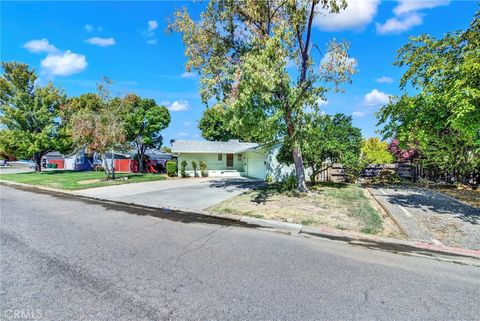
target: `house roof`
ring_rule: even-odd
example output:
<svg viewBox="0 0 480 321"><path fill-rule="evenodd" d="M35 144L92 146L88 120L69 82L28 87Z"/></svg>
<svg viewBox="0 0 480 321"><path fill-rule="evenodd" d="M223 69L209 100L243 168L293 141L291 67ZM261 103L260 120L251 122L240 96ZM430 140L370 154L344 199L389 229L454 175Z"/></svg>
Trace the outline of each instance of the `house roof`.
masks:
<svg viewBox="0 0 480 321"><path fill-rule="evenodd" d="M237 140L230 140L226 142L214 141L194 141L181 140L173 142L172 147L172 152L175 153L233 153L241 153L259 146L257 143L253 143L241 142Z"/></svg>

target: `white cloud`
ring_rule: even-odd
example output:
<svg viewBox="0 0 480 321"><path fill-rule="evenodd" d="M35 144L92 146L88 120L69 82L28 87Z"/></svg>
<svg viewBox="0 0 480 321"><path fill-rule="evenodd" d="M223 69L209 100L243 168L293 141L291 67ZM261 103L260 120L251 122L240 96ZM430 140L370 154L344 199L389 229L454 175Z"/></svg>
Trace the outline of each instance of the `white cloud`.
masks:
<svg viewBox="0 0 480 321"><path fill-rule="evenodd" d="M390 77L387 76L383 76L378 78L375 80L377 83L393 83L394 81L394 79Z"/></svg>
<svg viewBox="0 0 480 321"><path fill-rule="evenodd" d="M92 32L94 28L93 26L89 24L85 24L83 28L84 28L84 30L88 32Z"/></svg>
<svg viewBox="0 0 480 321"><path fill-rule="evenodd" d="M86 42L92 45L96 45L102 47L111 46L116 44L116 43L115 39L111 37L109 38L92 37L92 38L87 39Z"/></svg>
<svg viewBox="0 0 480 321"><path fill-rule="evenodd" d="M436 7L441 6L449 5L450 1L448 0L398 0L398 4L393 11L395 15L401 15L407 13L424 9L431 9Z"/></svg>
<svg viewBox="0 0 480 321"><path fill-rule="evenodd" d="M320 98L317 102L319 106L323 106L328 104L328 101L321 99Z"/></svg>
<svg viewBox="0 0 480 321"><path fill-rule="evenodd" d="M361 111L354 111L353 113L352 111L352 116L357 117L362 117L366 116L366 113Z"/></svg>
<svg viewBox="0 0 480 321"><path fill-rule="evenodd" d="M367 106L378 106L387 104L389 101L389 95L374 88L371 92L367 93L364 97L363 104Z"/></svg>
<svg viewBox="0 0 480 321"><path fill-rule="evenodd" d="M196 73L194 72L186 72L188 71L184 72L179 76L182 78L194 78L196 77Z"/></svg>
<svg viewBox="0 0 480 321"><path fill-rule="evenodd" d="M176 137L180 138L181 137L186 137L190 135L186 132L178 132L177 134L176 132Z"/></svg>
<svg viewBox="0 0 480 321"><path fill-rule="evenodd" d="M377 33L382 35L389 34L397 34L409 30L414 27L422 24L423 20L421 16L414 12L401 17L394 17L389 19L383 24L377 23L376 26Z"/></svg>
<svg viewBox="0 0 480 321"><path fill-rule="evenodd" d="M372 21L377 12L378 5L380 4L380 0L349 0L347 8L341 11L337 14L330 14L326 11L322 9L315 18L313 24L321 30L328 31L349 30L360 31Z"/></svg>
<svg viewBox="0 0 480 321"><path fill-rule="evenodd" d="M58 51L58 49L53 45L49 43L48 39L43 38L45 39L32 40L27 42L23 45L24 48L33 53L44 53L42 52L49 53L54 53Z"/></svg>
<svg viewBox="0 0 480 321"><path fill-rule="evenodd" d="M177 100L173 102L167 101L162 101L161 104L162 105L166 106L170 111L175 111L173 112L180 111L184 111L188 110L189 106L189 105L188 101L184 100Z"/></svg>
<svg viewBox="0 0 480 321"><path fill-rule="evenodd" d="M41 65L43 72L44 72L51 76L68 76L82 71L86 68L87 64L86 57L83 55L74 53L68 50L62 53L47 54L49 55L41 61Z"/></svg>
<svg viewBox="0 0 480 321"><path fill-rule="evenodd" d="M149 20L147 23L148 26L146 30L141 33L144 35L147 44L152 45L156 44L158 41L156 38L155 31L158 27L158 22L155 20Z"/></svg>
<svg viewBox="0 0 480 321"><path fill-rule="evenodd" d="M148 27L147 31L150 32L156 30L158 27L158 22L155 20L151 20L149 21L148 22Z"/></svg>
<svg viewBox="0 0 480 321"><path fill-rule="evenodd" d="M184 121L183 120L182 125L188 127L192 125L192 122L188 121Z"/></svg>
<svg viewBox="0 0 480 321"><path fill-rule="evenodd" d="M393 9L394 17L390 18L384 24L376 23L376 27L377 33L382 35L391 34L397 34L411 29L416 26L423 24L423 18L418 11L425 9L431 9L440 6L444 6L449 4L450 0L398 0L398 5Z"/></svg>

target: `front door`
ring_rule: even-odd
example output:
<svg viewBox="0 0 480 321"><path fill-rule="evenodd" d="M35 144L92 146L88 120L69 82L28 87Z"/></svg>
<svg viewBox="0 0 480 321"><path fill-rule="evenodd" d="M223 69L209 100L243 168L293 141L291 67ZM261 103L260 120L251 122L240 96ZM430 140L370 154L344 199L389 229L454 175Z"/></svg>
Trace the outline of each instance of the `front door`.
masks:
<svg viewBox="0 0 480 321"><path fill-rule="evenodd" d="M227 154L226 165L228 167L233 167L233 156L235 155L231 154Z"/></svg>

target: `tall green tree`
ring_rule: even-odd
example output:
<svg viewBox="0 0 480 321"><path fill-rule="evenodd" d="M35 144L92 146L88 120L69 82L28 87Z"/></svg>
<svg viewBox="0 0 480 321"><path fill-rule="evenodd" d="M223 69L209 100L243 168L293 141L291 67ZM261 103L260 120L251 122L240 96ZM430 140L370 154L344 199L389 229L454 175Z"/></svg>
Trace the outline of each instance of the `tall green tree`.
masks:
<svg viewBox="0 0 480 321"><path fill-rule="evenodd" d="M85 148L87 152L96 152L101 155L106 176L110 179L115 179L115 173L113 157L115 149L124 148L126 141L126 132L122 114L126 111L123 100L111 96L109 87L113 82L105 77L97 86L97 93L84 94L76 98L70 99L65 112L70 115L69 120L72 134L72 138L77 148ZM111 162L109 165L106 157L109 152L111 155Z"/></svg>
<svg viewBox="0 0 480 321"><path fill-rule="evenodd" d="M372 137L374 138L369 138L363 141L361 147L361 159L364 164L385 164L392 163L395 159L389 150L389 146L387 142L381 140L377 137Z"/></svg>
<svg viewBox="0 0 480 321"><path fill-rule="evenodd" d="M464 177L473 169L480 167L480 12L477 12L472 22L467 30L447 33L440 40L427 35L411 38L408 43L399 50L394 65L407 69L400 81L400 87L405 93L382 108L378 114L379 123L385 125L382 131L383 137L396 137L404 147L416 141L422 155L421 162L429 167ZM412 86L416 94L410 95L405 91Z"/></svg>
<svg viewBox="0 0 480 321"><path fill-rule="evenodd" d="M325 55L318 55L319 64L314 63L315 46L312 42L312 28L314 17L322 12L329 14L335 14L346 7L346 1L326 0L299 1L293 0L243 1L227 0L210 1L200 19L193 20L185 9L177 11L170 29L181 33L186 48L187 70L196 69L200 76L200 93L205 104L213 100L231 113L230 127L241 137L246 133L257 141L267 142L282 139L288 140L295 166L298 190L306 191L305 173L301 150L300 129L304 121L306 107L318 108L318 101L323 98L328 90L339 90L339 84L350 81L350 76L355 70L355 63L347 54L348 44L332 41L327 47ZM287 61L292 61L296 66L296 72L290 73L287 69Z"/></svg>
<svg viewBox="0 0 480 321"><path fill-rule="evenodd" d="M0 123L3 127L0 132L0 143L1 149L18 158L35 159L35 171L41 171L41 158L49 152L57 150L62 151L68 148L71 143L65 129L64 124L59 117L60 109L65 100L65 96L62 90L56 88L50 83L45 86L35 85L36 75L33 69L29 69L28 65L15 62L2 62L4 72L0 78Z"/></svg>
<svg viewBox="0 0 480 321"><path fill-rule="evenodd" d="M201 130L201 134L204 139L211 141L227 141L231 139L239 139L244 137L238 137L230 128L230 120L227 115L227 111L220 106L215 106L205 109L199 122L199 129Z"/></svg>
<svg viewBox="0 0 480 321"><path fill-rule="evenodd" d="M331 163L342 162L347 159L355 158L358 161L362 141L361 130L352 125L352 118L343 114L336 114L332 116L315 113L309 113L305 115L305 122L302 128L301 151L305 163L311 170L310 182L315 183L316 176L326 169L325 164L327 161ZM281 162L289 164L294 163L288 146L284 144L281 149L278 157Z"/></svg>
<svg viewBox="0 0 480 321"><path fill-rule="evenodd" d="M126 109L124 113L124 121L127 141L135 148L137 152L140 172L145 172L145 153L148 148L160 148L163 141L161 131L168 127L171 119L169 111L166 107L157 105L153 99L143 99L136 95L130 94L124 98Z"/></svg>

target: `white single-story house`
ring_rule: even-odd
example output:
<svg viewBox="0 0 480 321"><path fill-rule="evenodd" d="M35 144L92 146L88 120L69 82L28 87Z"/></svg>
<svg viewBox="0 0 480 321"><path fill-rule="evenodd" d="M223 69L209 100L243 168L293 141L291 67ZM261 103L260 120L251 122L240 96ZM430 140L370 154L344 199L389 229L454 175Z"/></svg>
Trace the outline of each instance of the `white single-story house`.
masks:
<svg viewBox="0 0 480 321"><path fill-rule="evenodd" d="M278 162L276 156L279 152L280 144L270 146L236 140L230 140L226 142L214 141L195 141L179 140L172 143L172 153L176 154L178 158L178 163L179 171L182 161L187 160L186 172L193 177L192 159L197 162L197 170L200 174L199 162L204 161L207 165L208 175L212 177L222 176L225 177L237 177L241 176L262 179L269 177L273 180L279 181L294 171L293 165L283 165Z"/></svg>

